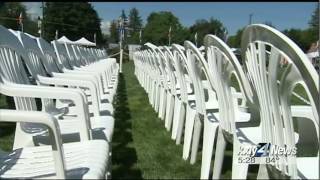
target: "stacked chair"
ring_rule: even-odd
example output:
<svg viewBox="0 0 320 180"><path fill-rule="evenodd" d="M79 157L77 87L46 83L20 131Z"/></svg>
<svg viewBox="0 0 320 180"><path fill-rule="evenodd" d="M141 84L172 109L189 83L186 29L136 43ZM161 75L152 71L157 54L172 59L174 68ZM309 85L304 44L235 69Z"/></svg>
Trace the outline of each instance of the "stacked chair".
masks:
<svg viewBox="0 0 320 180"><path fill-rule="evenodd" d="M289 155L282 155L269 154L269 158L278 159L269 163L261 161L256 163L259 167L257 178L272 178L278 175L294 179L319 179L319 75L301 49L291 40L280 32L273 28L262 24L254 24L246 27L242 36L241 46L243 66L239 62L229 46L215 35L207 35L204 39L204 48L197 48L191 41L185 41L183 46L176 44L169 46L156 46L147 42L142 49L134 54L135 74L139 82L148 94L150 103L157 113L159 118L164 121L165 128L172 131L171 137L178 144L183 143L183 159L190 159L190 163L195 163L198 150L202 140L202 146L201 179L220 178L227 143L231 143L233 147L232 166L232 179L238 179L247 178L249 163L240 162L243 148L256 148L262 143L270 143L272 147L279 147L289 149L296 149L297 153ZM305 91L309 103L305 105L293 104L291 99L294 95L294 90L297 85L301 85ZM307 148L303 143L313 146L312 153L306 154ZM234 77L240 87L234 87L230 77ZM281 64L282 59L286 59L288 63L285 65ZM213 165L212 176L210 178L210 170ZM216 151L213 159L213 150Z"/></svg>
<svg viewBox="0 0 320 180"><path fill-rule="evenodd" d="M59 44L55 41L50 44L44 40L19 31L9 30L0 25L0 93L14 98L16 110L0 110L0 121L17 122L16 128L13 151L9 153L1 151L0 172L0 178L92 178L97 179L110 177L111 163L111 146L114 123L112 102L115 95L118 81L118 66L115 59L108 58L105 51L98 49L81 47L76 45ZM41 108L35 98L40 98L42 107Z"/></svg>

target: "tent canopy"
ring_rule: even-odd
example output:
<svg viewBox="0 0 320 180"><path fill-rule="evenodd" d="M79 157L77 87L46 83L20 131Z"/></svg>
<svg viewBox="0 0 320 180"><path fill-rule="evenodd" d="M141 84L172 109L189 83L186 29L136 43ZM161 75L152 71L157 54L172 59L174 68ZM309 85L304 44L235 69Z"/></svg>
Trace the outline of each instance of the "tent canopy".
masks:
<svg viewBox="0 0 320 180"><path fill-rule="evenodd" d="M74 41L69 40L66 36L63 36L57 40L59 43L63 43L74 44Z"/></svg>
<svg viewBox="0 0 320 180"><path fill-rule="evenodd" d="M91 42L85 38L83 36L82 38L74 42L76 44L88 46L96 46L96 44L92 42Z"/></svg>

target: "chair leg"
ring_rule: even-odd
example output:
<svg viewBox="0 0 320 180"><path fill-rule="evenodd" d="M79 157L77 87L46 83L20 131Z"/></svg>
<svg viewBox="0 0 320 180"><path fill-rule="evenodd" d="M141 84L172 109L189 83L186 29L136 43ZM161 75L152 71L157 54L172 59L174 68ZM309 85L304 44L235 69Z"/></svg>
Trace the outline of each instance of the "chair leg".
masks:
<svg viewBox="0 0 320 180"><path fill-rule="evenodd" d="M163 120L165 119L166 107L167 93L165 89L163 88L162 87L162 92L160 98L161 99L160 102L160 107L162 108L159 108L159 117L162 121Z"/></svg>
<svg viewBox="0 0 320 180"><path fill-rule="evenodd" d="M154 108L154 100L155 88L155 84L150 82L150 88L149 97L149 101L152 107Z"/></svg>
<svg viewBox="0 0 320 180"><path fill-rule="evenodd" d="M183 159L188 159L190 150L191 143L193 130L194 122L196 114L196 111L187 105L187 111L185 127L184 133L184 137L183 154Z"/></svg>
<svg viewBox="0 0 320 180"><path fill-rule="evenodd" d="M191 153L190 163L193 164L196 162L197 153L198 151L199 145L201 134L203 123L200 121L199 116L196 116L195 122L194 125L194 131L192 140Z"/></svg>
<svg viewBox="0 0 320 180"><path fill-rule="evenodd" d="M161 87L159 86L157 86L156 89L156 97L155 110L158 114L159 112L159 106L160 102L159 104L160 98Z"/></svg>
<svg viewBox="0 0 320 180"><path fill-rule="evenodd" d="M177 145L181 144L182 134L185 121L186 116L185 116L186 114L185 105L182 104L181 107L179 118L177 132L176 145Z"/></svg>
<svg viewBox="0 0 320 180"><path fill-rule="evenodd" d="M173 119L172 132L171 139L175 140L177 136L177 130L179 121L180 115L179 113L174 113ZM177 112L181 112L181 105L182 105L181 101L177 98L175 100L175 106L174 104L175 109Z"/></svg>
<svg viewBox="0 0 320 180"><path fill-rule="evenodd" d="M218 123L214 123L210 122L207 120L205 120L204 125L203 140L202 157L201 170L201 174L200 179L208 179L209 177L210 168L211 164L212 155L214 147L214 141L216 137L216 131L218 128Z"/></svg>
<svg viewBox="0 0 320 180"><path fill-rule="evenodd" d="M172 121L173 112L174 106L174 96L169 93L167 95L166 115L165 118L165 126L168 132L169 130L170 132Z"/></svg>
<svg viewBox="0 0 320 180"><path fill-rule="evenodd" d="M163 98L164 90L165 89L161 88L159 94L159 103L158 118L160 118L162 121L161 116L163 105Z"/></svg>
<svg viewBox="0 0 320 180"><path fill-rule="evenodd" d="M220 179L221 172L224 159L224 154L226 147L226 141L223 135L222 129L220 128L219 127L218 132L217 141L215 153L215 156L213 170L213 179Z"/></svg>
<svg viewBox="0 0 320 180"><path fill-rule="evenodd" d="M247 163L238 163L238 159L240 151L240 143L235 140L233 142L233 152L232 169L232 179L246 179L247 177L248 170L249 164ZM236 138L235 136L234 138Z"/></svg>
<svg viewBox="0 0 320 180"><path fill-rule="evenodd" d="M257 178L258 179L269 179L269 176L266 164L260 164L259 167Z"/></svg>

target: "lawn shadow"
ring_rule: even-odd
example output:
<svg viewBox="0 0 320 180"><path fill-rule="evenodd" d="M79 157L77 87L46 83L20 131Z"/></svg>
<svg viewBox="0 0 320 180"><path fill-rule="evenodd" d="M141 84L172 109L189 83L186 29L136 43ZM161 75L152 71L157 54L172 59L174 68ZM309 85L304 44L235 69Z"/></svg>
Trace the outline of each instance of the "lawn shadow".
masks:
<svg viewBox="0 0 320 180"><path fill-rule="evenodd" d="M137 163L137 154L135 148L133 147L132 128L131 115L130 110L128 106L127 89L125 80L123 75L119 73L119 80L117 89L117 93L114 104L115 110L114 114L115 120L115 126L112 145L112 178L115 179L142 179L142 174L141 170L133 166Z"/></svg>

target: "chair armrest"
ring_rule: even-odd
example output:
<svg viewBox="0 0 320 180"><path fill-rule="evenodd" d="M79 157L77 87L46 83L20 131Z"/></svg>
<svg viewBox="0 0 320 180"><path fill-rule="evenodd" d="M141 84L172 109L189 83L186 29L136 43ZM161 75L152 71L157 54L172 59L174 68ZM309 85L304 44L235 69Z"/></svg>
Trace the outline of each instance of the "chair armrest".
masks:
<svg viewBox="0 0 320 180"><path fill-rule="evenodd" d="M53 76L56 77L66 78L73 79L89 80L94 82L99 89L98 93L99 92L102 92L103 86L100 79L101 78L101 74L92 73L77 71L75 71L71 73L53 73ZM100 95L99 93L98 95Z"/></svg>
<svg viewBox="0 0 320 180"><path fill-rule="evenodd" d="M66 88L52 87L37 86L33 85L15 84L8 82L5 84L1 84L0 92L5 95L9 96L22 97L44 98L53 99L66 99L71 100L75 103L77 110L77 115L81 121L81 126L79 130L81 140L89 140L89 131L91 127L89 119L88 104L85 97L84 93L80 90L76 89L69 89L66 92Z"/></svg>
<svg viewBox="0 0 320 180"><path fill-rule="evenodd" d="M98 86L96 87L102 88L99 86L100 78L99 80L99 75L96 74L83 72L84 73L77 71L73 71L71 72L61 73L57 73L53 72L53 76L55 77L62 78L67 78L71 79L71 78L75 79L88 80L92 81Z"/></svg>
<svg viewBox="0 0 320 180"><path fill-rule="evenodd" d="M45 125L48 127L52 144L53 158L54 159L55 167L57 178L61 178L65 179L66 177L65 168L64 155L60 131L59 126L57 121L54 117L47 113L34 111L24 111L10 110L6 110L0 109L0 121L7 122L21 122L40 123Z"/></svg>
<svg viewBox="0 0 320 180"><path fill-rule="evenodd" d="M68 78L57 78L53 77L51 78L40 76L38 76L40 83L47 84L62 85L77 86L82 87L89 88L90 92L91 92L92 102L94 112L93 113L98 116L100 115L99 108L99 97L97 89L95 85L92 81L88 80L66 79ZM68 89L70 89L69 87Z"/></svg>

